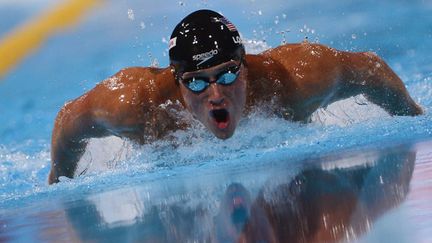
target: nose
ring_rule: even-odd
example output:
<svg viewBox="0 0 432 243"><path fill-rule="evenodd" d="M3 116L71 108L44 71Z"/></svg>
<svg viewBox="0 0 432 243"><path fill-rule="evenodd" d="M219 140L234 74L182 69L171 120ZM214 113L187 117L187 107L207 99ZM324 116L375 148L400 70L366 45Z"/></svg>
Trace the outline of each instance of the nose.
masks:
<svg viewBox="0 0 432 243"><path fill-rule="evenodd" d="M224 100L224 98L221 91L220 90L220 85L218 85L215 83L211 83L209 89L210 93L209 98L209 103L212 105L219 105L223 104Z"/></svg>

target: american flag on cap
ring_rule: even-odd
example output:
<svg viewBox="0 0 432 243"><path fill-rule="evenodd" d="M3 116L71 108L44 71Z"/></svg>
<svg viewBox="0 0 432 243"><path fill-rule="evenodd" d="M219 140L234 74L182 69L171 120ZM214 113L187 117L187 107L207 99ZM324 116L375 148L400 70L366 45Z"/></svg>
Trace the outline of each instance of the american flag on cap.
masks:
<svg viewBox="0 0 432 243"><path fill-rule="evenodd" d="M237 31L236 27L228 20L225 18L220 18L219 21L225 25L229 30L233 32Z"/></svg>

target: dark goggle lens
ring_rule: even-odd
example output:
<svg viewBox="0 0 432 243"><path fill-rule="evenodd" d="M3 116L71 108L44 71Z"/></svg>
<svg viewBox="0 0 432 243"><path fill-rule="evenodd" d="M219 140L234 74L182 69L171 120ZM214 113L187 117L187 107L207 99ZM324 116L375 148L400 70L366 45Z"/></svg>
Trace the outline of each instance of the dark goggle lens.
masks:
<svg viewBox="0 0 432 243"><path fill-rule="evenodd" d="M236 66L229 68L221 74L219 75L217 80L216 83L218 84L225 85L229 85L235 82L239 74L240 67ZM210 84L209 80L204 78L190 78L192 79L184 80L184 82L183 82L187 88L194 92L201 92L205 90Z"/></svg>

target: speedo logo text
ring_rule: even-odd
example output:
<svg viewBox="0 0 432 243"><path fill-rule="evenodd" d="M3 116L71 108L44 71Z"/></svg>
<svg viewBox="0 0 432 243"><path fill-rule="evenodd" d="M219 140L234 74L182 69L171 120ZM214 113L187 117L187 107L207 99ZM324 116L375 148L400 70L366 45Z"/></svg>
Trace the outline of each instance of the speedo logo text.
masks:
<svg viewBox="0 0 432 243"><path fill-rule="evenodd" d="M192 57L194 61L200 61L204 60L209 59L218 54L218 50L214 49L208 52L203 53L195 55Z"/></svg>

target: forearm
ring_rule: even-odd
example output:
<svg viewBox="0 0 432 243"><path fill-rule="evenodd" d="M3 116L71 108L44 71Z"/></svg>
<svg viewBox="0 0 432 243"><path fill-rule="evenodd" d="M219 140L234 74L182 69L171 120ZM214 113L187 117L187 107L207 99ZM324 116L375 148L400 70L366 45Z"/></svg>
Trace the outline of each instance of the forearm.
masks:
<svg viewBox="0 0 432 243"><path fill-rule="evenodd" d="M64 176L71 178L74 176L74 172L81 157L85 150L87 143L85 139L75 141L71 140L65 141L52 141L51 156L52 163L49 178L49 184L55 183L59 181L59 177Z"/></svg>
<svg viewBox="0 0 432 243"><path fill-rule="evenodd" d="M86 149L87 139L93 137L100 137L104 135L102 128L93 122L92 116L78 103L73 103L65 106L59 113L55 121L52 137L51 148L51 161L52 159L51 171L49 177L49 182L50 184L58 182L58 178L61 176L65 176L71 178L73 177L77 164Z"/></svg>
<svg viewBox="0 0 432 243"><path fill-rule="evenodd" d="M348 74L346 80L355 86L354 89L358 90L362 93L372 102L380 106L392 115L418 115L423 113L422 109L416 103L410 96L403 82L396 74L383 60L373 53L356 53L349 56L350 61L346 71Z"/></svg>
<svg viewBox="0 0 432 243"><path fill-rule="evenodd" d="M370 81L373 82L365 91L366 97L371 101L379 105L386 110L389 114L394 115L409 115L413 116L422 114L424 112L422 110L411 97L408 92L403 82L391 69L387 64L380 59L378 59L375 65L382 66L376 73L372 73Z"/></svg>

